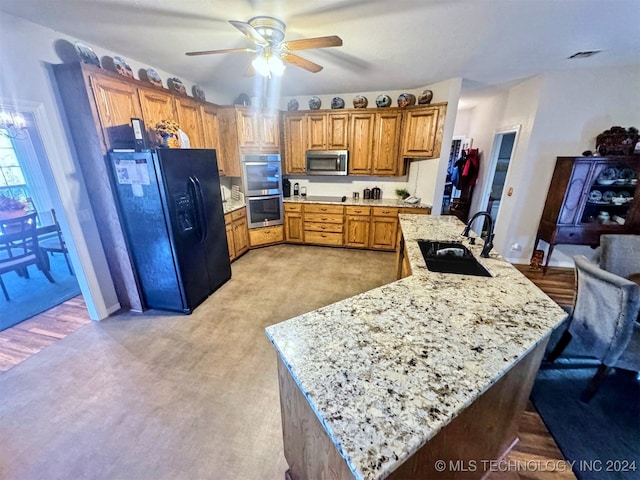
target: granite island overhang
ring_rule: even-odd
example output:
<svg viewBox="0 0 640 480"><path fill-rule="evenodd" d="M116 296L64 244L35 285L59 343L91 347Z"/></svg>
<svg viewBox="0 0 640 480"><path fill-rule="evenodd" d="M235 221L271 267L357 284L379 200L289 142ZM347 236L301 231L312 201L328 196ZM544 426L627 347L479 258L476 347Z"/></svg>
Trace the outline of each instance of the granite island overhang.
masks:
<svg viewBox="0 0 640 480"><path fill-rule="evenodd" d="M511 265L494 252L490 258L479 258L482 241L466 245L493 276L489 278L431 272L427 269L416 240L460 241L463 224L454 217L435 217L420 215L400 215L403 252L411 265L411 276L266 328L266 332L277 351L285 453L290 469L287 475L295 480L322 478L348 479L419 478L457 478L450 469L438 470L436 460L465 462L476 465L475 472L465 472L464 478L481 478L485 473L480 462L501 458L517 440L517 419L525 405L551 331L566 319L566 313Z"/></svg>

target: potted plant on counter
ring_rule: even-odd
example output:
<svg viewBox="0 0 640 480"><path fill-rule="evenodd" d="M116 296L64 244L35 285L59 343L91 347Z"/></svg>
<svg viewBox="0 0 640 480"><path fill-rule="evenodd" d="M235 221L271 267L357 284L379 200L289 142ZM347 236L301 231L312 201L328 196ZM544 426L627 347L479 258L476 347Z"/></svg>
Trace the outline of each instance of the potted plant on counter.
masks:
<svg viewBox="0 0 640 480"><path fill-rule="evenodd" d="M395 191L396 195L401 199L403 200L409 197L411 195L410 194L406 188L396 188Z"/></svg>

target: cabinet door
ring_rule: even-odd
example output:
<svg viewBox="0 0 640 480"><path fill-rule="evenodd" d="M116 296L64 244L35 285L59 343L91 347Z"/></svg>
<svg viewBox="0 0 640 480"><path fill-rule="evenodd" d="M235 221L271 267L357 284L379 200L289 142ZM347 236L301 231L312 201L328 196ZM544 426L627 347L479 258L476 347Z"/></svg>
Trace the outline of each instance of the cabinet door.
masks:
<svg viewBox="0 0 640 480"><path fill-rule="evenodd" d="M218 145L219 155L223 160L224 171L226 176L241 177L240 155L238 135L238 129L236 125L237 119L236 110L232 107L220 107L216 109L216 114L218 121Z"/></svg>
<svg viewBox="0 0 640 480"><path fill-rule="evenodd" d="M302 213L298 212L285 212L285 241L291 243L303 243L304 239L304 225Z"/></svg>
<svg viewBox="0 0 640 480"><path fill-rule="evenodd" d="M230 213L225 216L225 231L227 240L229 255L230 260L232 261L236 258L234 242L233 227L232 222L231 224Z"/></svg>
<svg viewBox="0 0 640 480"><path fill-rule="evenodd" d="M375 118L375 113L359 113L351 115L350 126L350 146L349 151L350 155L349 162L349 174L358 174L371 175L371 165L373 153L373 138Z"/></svg>
<svg viewBox="0 0 640 480"><path fill-rule="evenodd" d="M129 126L132 118L142 118L141 111L136 90L132 85L118 80L91 76L90 81L98 111L100 126L103 134L106 150L124 147L123 141L130 141L131 131L127 129L113 127Z"/></svg>
<svg viewBox="0 0 640 480"><path fill-rule="evenodd" d="M167 119L175 119L176 117L174 110L174 100L173 96L167 93L157 91L143 88L138 88L138 92L141 106L143 119L148 130L153 130L155 123Z"/></svg>
<svg viewBox="0 0 640 480"><path fill-rule="evenodd" d="M259 142L261 150L277 153L279 149L279 127L278 129L279 122L277 113L269 114L271 113L263 113L258 116L258 122L260 126L260 131Z"/></svg>
<svg viewBox="0 0 640 480"><path fill-rule="evenodd" d="M437 130L439 121L440 109L436 107L405 112L405 127L402 152L404 157L423 157L430 158L439 155L439 148L437 154L435 150L436 146Z"/></svg>
<svg viewBox="0 0 640 480"><path fill-rule="evenodd" d="M388 113L376 113L373 161L372 173L375 175L398 175L401 169L400 165L402 161L399 154L401 127L402 114L390 112Z"/></svg>
<svg viewBox="0 0 640 480"><path fill-rule="evenodd" d="M216 153L219 173L220 177L227 175L227 170L225 167L225 160L219 147L218 119L215 107L211 105L200 105L203 130L203 148L215 149Z"/></svg>
<svg viewBox="0 0 640 480"><path fill-rule="evenodd" d="M247 224L246 217L239 220L233 221L233 232L235 251L237 257L245 253L249 248L249 241Z"/></svg>
<svg viewBox="0 0 640 480"><path fill-rule="evenodd" d="M300 173L306 173L305 157L306 135L306 126L305 115L301 114L299 115L286 115L283 122L284 126L285 157L284 161L285 167L285 173L291 174Z"/></svg>
<svg viewBox="0 0 640 480"><path fill-rule="evenodd" d="M398 223L397 216L379 217L375 216L371 218L370 248L374 249L391 250L395 250L396 244Z"/></svg>
<svg viewBox="0 0 640 480"><path fill-rule="evenodd" d="M349 115L344 113L340 114L329 113L327 116L327 149L332 150L344 150L348 149L349 127Z"/></svg>
<svg viewBox="0 0 640 480"><path fill-rule="evenodd" d="M307 149L312 150L327 150L327 124L326 122L327 118L326 114L307 114Z"/></svg>
<svg viewBox="0 0 640 480"><path fill-rule="evenodd" d="M203 122L201 112L201 104L187 98L175 97L175 104L178 123L181 129L189 138L191 148L204 148L205 143L204 140Z"/></svg>
<svg viewBox="0 0 640 480"><path fill-rule="evenodd" d="M236 110L238 138L238 142L241 149L258 149L260 146L260 138L257 114L246 110Z"/></svg>
<svg viewBox="0 0 640 480"><path fill-rule="evenodd" d="M369 232L370 218L368 215L364 216L356 215L347 215L345 218L345 245L350 247L369 248Z"/></svg>

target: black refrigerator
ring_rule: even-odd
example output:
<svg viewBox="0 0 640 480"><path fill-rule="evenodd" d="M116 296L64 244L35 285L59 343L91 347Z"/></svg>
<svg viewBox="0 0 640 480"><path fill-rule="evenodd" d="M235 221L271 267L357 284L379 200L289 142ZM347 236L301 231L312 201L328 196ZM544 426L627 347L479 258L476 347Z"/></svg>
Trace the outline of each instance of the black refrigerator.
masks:
<svg viewBox="0 0 640 480"><path fill-rule="evenodd" d="M212 293L232 277L226 235L218 169L215 150L201 149L156 149L142 152L112 152L107 156L112 176L112 185L118 208L121 223L145 308L184 312L189 314Z"/></svg>

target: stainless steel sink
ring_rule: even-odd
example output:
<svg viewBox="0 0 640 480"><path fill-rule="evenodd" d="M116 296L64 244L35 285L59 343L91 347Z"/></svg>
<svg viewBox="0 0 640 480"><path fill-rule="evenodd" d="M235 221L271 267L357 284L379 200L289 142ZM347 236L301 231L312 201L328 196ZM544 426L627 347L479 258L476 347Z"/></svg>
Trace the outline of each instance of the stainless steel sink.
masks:
<svg viewBox="0 0 640 480"><path fill-rule="evenodd" d="M443 242L423 240L417 240L428 270L435 272L469 275L491 277L491 275L482 264L479 263L467 247L460 242Z"/></svg>

